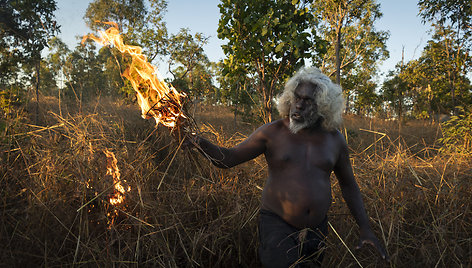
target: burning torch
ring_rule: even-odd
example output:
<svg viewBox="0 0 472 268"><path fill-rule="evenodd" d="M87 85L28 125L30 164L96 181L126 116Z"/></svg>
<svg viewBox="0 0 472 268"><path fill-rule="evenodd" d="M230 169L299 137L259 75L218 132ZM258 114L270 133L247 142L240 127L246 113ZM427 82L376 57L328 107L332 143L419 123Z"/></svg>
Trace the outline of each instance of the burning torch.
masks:
<svg viewBox="0 0 472 268"><path fill-rule="evenodd" d="M131 57L131 63L122 75L129 80L136 93L137 100L142 112L142 117L146 119L154 118L156 122L156 127L160 124L170 128L175 137L180 141L183 139L181 129L185 124L188 128L188 116L183 113L183 105L186 94L177 91L173 86L166 83L162 78L158 71L157 67L148 62L146 56L142 54L142 48L138 46L128 45L124 44L118 28L117 24L113 22L103 22L111 26L106 31L98 31L100 37L90 34L83 37L82 43L89 38L105 46L110 46L112 45L122 53Z"/></svg>

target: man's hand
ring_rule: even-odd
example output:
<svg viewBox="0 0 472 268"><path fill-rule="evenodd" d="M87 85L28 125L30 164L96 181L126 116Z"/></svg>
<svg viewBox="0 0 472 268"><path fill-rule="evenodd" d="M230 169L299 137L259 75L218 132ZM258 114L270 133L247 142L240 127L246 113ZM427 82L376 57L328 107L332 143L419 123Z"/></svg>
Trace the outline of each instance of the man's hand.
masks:
<svg viewBox="0 0 472 268"><path fill-rule="evenodd" d="M361 248L366 244L368 244L374 247L384 260L389 261L389 257L386 252L384 248L382 246L380 242L370 228L367 230L361 230L360 235L360 240L359 244L356 248L356 249L360 249Z"/></svg>
<svg viewBox="0 0 472 268"><path fill-rule="evenodd" d="M183 149L192 149L198 146L198 145L197 141L198 137L195 133L185 133L183 139L183 141L181 147Z"/></svg>

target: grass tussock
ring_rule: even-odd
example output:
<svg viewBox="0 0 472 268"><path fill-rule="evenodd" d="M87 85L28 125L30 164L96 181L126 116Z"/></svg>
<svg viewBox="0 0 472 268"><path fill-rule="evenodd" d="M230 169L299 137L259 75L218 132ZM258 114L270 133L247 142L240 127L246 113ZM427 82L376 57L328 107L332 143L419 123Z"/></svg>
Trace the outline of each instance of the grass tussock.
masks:
<svg viewBox="0 0 472 268"><path fill-rule="evenodd" d="M38 122L30 115L33 108L3 119L0 140L0 214L0 255L2 266L33 266L134 267L138 266L167 267L258 267L257 252L257 218L261 192L266 176L266 164L262 157L228 170L217 169L195 152L179 150L179 145L166 128L154 128L154 121L141 119L137 107L108 99L98 99L82 105L58 103L57 99L42 97ZM358 229L341 196L337 181L333 178L333 203L328 217L331 225L326 256L323 264L327 267L404 267L408 265L431 267L466 267L472 263L472 233L471 156L440 153L436 140L442 133L438 126L423 122L409 122L398 130L398 123L348 116L342 130L350 146L353 166L374 229L387 248L392 261L387 265L370 248L354 250L358 236ZM195 117L203 135L223 146L235 146L258 126L234 121L230 111L221 107L196 108ZM107 172L107 157L104 150L112 151L116 157L122 184L130 187L123 204L113 207L109 201L114 192L113 179Z"/></svg>

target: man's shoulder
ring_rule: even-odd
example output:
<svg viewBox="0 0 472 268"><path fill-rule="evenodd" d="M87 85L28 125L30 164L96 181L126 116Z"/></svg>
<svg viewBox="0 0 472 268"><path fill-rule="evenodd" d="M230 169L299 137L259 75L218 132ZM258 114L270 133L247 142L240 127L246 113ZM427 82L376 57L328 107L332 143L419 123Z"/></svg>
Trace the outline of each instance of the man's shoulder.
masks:
<svg viewBox="0 0 472 268"><path fill-rule="evenodd" d="M288 128L288 119L282 118L283 119L278 119L265 124L259 128L261 129L261 130L270 132L271 133L279 133L280 130L287 130Z"/></svg>
<svg viewBox="0 0 472 268"><path fill-rule="evenodd" d="M253 135L264 137L268 139L272 139L273 137L278 136L282 133L287 132L288 127L286 121L285 123L283 118L278 120L272 121L261 126L255 131L254 131Z"/></svg>
<svg viewBox="0 0 472 268"><path fill-rule="evenodd" d="M278 129L285 128L287 128L288 124L286 121L288 120L286 119L277 119L279 120L272 121L261 126L259 129L263 130L267 130L274 131Z"/></svg>
<svg viewBox="0 0 472 268"><path fill-rule="evenodd" d="M340 131L336 129L332 130L325 130L327 129L323 130L317 133L320 133L322 138L325 141L323 142L328 142L331 144L336 145L336 148L341 148L345 146L346 146L346 141L344 136ZM319 135L317 138L320 137Z"/></svg>
<svg viewBox="0 0 472 268"><path fill-rule="evenodd" d="M330 135L332 136L333 140L341 150L343 150L347 149L347 143L345 137L340 131L336 129L337 130L330 131Z"/></svg>
<svg viewBox="0 0 472 268"><path fill-rule="evenodd" d="M327 130L328 135L330 135L334 140L338 142L345 143L345 138L343 134L337 129L332 130L328 131Z"/></svg>

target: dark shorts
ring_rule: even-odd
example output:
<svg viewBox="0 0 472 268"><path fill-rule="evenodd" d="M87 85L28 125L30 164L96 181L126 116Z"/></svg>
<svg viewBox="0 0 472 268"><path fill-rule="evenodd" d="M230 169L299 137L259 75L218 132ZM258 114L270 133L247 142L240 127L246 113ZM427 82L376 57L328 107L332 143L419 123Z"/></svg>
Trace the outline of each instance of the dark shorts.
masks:
<svg viewBox="0 0 472 268"><path fill-rule="evenodd" d="M305 265L321 265L327 232L327 216L320 225L312 228L299 229L289 224L276 214L267 210L261 209L259 217L259 257L261 262L264 267L290 267L292 264L295 267L302 267Z"/></svg>

